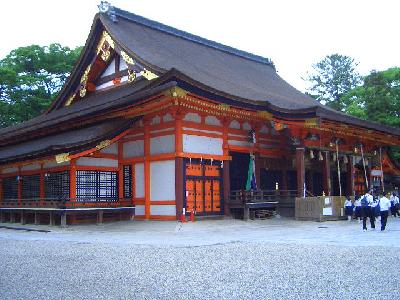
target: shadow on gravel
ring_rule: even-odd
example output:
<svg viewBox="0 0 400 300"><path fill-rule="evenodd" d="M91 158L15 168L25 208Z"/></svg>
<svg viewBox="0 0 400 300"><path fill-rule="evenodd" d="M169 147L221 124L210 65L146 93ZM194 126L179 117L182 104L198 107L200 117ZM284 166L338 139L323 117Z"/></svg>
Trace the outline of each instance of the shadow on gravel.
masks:
<svg viewBox="0 0 400 300"><path fill-rule="evenodd" d="M48 233L52 231L48 230L37 229L27 228L12 227L8 226L0 226L0 228L8 229L11 230L15 230L31 232L39 232Z"/></svg>

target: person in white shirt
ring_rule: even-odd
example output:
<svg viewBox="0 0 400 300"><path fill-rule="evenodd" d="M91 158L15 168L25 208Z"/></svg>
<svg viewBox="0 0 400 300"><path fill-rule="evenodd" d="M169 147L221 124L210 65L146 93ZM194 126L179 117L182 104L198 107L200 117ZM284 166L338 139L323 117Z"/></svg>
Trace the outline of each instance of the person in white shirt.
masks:
<svg viewBox="0 0 400 300"><path fill-rule="evenodd" d="M363 220L363 231L367 231L367 227L366 224L367 218L370 218L371 228L373 230L375 230L375 216L374 211L372 207L373 203L373 201L372 190L371 192L367 192L361 199L362 214Z"/></svg>
<svg viewBox="0 0 400 300"><path fill-rule="evenodd" d="M384 231L386 227L389 210L391 207L391 203L389 199L382 193L382 196L379 201L380 210L381 220L381 231ZM390 195L389 193L388 196Z"/></svg>
<svg viewBox="0 0 400 300"><path fill-rule="evenodd" d="M389 199L392 205L391 208L391 213L393 217L400 216L399 211L399 197L395 194L397 193L393 192Z"/></svg>
<svg viewBox="0 0 400 300"><path fill-rule="evenodd" d="M361 202L360 198L361 199L359 195L356 195L354 203L354 207L355 217L358 221L359 224L361 221L361 215L362 217L361 211L362 207L361 209Z"/></svg>
<svg viewBox="0 0 400 300"><path fill-rule="evenodd" d="M349 222L350 221L351 221L353 214L353 204L349 196L346 196L346 199L344 203L345 214L347 217Z"/></svg>

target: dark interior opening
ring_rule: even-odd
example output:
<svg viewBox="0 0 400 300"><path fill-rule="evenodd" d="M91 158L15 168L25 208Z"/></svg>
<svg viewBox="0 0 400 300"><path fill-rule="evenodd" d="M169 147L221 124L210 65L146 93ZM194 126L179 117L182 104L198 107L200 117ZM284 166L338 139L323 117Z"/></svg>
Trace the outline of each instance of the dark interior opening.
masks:
<svg viewBox="0 0 400 300"><path fill-rule="evenodd" d="M234 152L230 152L230 156L232 156L232 160L230 163L230 186L231 190L238 190L245 189L247 180L249 161L251 156L247 153Z"/></svg>

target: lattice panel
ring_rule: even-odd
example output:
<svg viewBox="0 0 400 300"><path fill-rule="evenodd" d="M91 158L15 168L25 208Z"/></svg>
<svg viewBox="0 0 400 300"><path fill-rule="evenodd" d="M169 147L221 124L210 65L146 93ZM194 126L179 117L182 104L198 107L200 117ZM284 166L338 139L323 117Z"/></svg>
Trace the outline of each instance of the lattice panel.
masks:
<svg viewBox="0 0 400 300"><path fill-rule="evenodd" d="M3 188L3 199L6 200L16 200L17 202L18 196L18 183L17 176L13 176L15 177L11 177L3 178L2 182Z"/></svg>
<svg viewBox="0 0 400 300"><path fill-rule="evenodd" d="M45 174L45 198L49 200L67 200L70 196L70 182L69 171L60 172L48 173Z"/></svg>
<svg viewBox="0 0 400 300"><path fill-rule="evenodd" d="M123 166L123 188L124 198L131 198L132 196L132 166L130 165L127 165Z"/></svg>
<svg viewBox="0 0 400 300"><path fill-rule="evenodd" d="M77 200L92 201L111 201L109 200L118 201L118 179L117 172L105 171L77 171L76 175L77 195Z"/></svg>
<svg viewBox="0 0 400 300"><path fill-rule="evenodd" d="M22 199L35 199L40 198L40 174L37 174L33 175L26 175L21 177L22 183Z"/></svg>

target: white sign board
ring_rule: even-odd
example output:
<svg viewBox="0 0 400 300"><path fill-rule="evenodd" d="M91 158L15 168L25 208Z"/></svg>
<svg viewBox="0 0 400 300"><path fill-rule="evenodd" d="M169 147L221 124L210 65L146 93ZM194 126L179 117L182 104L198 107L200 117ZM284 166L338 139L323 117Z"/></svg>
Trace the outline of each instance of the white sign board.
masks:
<svg viewBox="0 0 400 300"><path fill-rule="evenodd" d="M323 215L326 215L331 216L332 214L332 207L325 207L327 208L323 208Z"/></svg>

